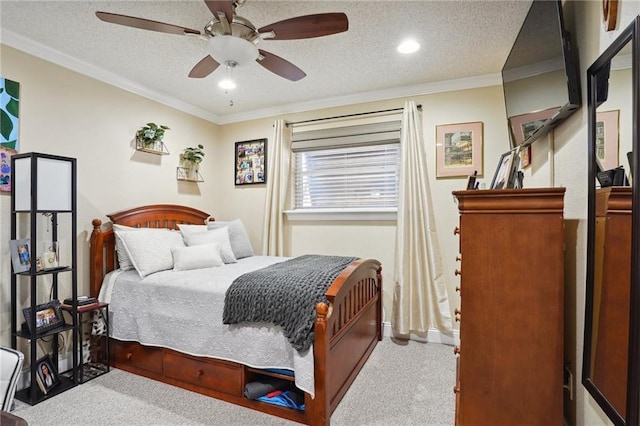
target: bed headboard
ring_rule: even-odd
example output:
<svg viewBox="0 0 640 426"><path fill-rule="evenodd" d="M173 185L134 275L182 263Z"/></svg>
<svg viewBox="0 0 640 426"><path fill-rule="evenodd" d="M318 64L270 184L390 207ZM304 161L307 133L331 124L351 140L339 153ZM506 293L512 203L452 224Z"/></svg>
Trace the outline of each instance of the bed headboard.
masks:
<svg viewBox="0 0 640 426"><path fill-rule="evenodd" d="M186 206L167 204L157 204L133 208L106 215L113 223L133 227L178 229L178 224L205 224L209 221L215 220L208 213ZM90 296L97 296L100 290L104 276L117 267L115 248L115 236L111 228L103 230L102 220L97 218L92 221L93 229L90 241Z"/></svg>

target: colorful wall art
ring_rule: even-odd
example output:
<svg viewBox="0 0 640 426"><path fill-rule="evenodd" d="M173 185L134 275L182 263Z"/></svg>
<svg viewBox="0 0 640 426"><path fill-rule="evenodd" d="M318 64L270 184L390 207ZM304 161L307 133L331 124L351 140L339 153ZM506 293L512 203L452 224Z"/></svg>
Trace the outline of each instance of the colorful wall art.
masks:
<svg viewBox="0 0 640 426"><path fill-rule="evenodd" d="M0 192L11 192L11 186L10 177L11 173L11 156L19 151L19 83L17 82L0 77Z"/></svg>

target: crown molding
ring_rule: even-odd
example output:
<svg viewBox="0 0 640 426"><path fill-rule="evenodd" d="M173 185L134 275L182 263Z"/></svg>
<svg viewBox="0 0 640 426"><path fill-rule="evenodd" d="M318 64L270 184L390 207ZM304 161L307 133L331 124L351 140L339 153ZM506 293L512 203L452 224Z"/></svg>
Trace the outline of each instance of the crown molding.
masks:
<svg viewBox="0 0 640 426"><path fill-rule="evenodd" d="M382 101L401 98L477 88L493 86L503 84L499 73L464 78L385 89L344 96L323 99L279 106L246 112L221 116L218 124L227 124L282 115L322 109L339 107L361 103Z"/></svg>
<svg viewBox="0 0 640 426"><path fill-rule="evenodd" d="M503 84L499 73L416 85L399 87L359 93L355 94L277 106L234 114L222 115L217 115L171 97L96 66L41 44L9 30L2 29L0 33L0 41L4 44L55 64L157 102L211 122L215 124L221 125L321 109L339 107L361 103L382 101L400 98L491 86Z"/></svg>
<svg viewBox="0 0 640 426"><path fill-rule="evenodd" d="M114 86L176 109L211 122L218 124L220 117L209 112L156 91L125 78L115 73L107 71L99 67L66 54L25 37L9 30L1 29L0 38L1 43L39 58Z"/></svg>

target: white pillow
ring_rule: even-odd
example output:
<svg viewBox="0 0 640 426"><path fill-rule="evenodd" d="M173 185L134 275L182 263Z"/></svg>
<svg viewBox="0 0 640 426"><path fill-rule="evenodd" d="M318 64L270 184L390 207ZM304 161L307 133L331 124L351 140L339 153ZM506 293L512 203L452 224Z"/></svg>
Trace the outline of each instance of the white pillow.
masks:
<svg viewBox="0 0 640 426"><path fill-rule="evenodd" d="M173 255L174 265L173 270L177 271L184 270L198 269L222 266L224 264L220 255L220 246L218 242L210 244L182 247L176 247L171 249Z"/></svg>
<svg viewBox="0 0 640 426"><path fill-rule="evenodd" d="M183 233L182 235L187 246L191 246L215 243L219 243L220 247L220 254L224 263L236 263L237 260L233 253L229 239L229 234L227 226L219 229L202 232L192 232Z"/></svg>
<svg viewBox="0 0 640 426"><path fill-rule="evenodd" d="M197 232L204 232L208 230L207 225L199 225L183 224L179 224L177 225L181 232L185 233L190 232L188 233Z"/></svg>
<svg viewBox="0 0 640 426"><path fill-rule="evenodd" d="M124 232L116 231L116 235L119 235L122 240L124 247L140 277L144 278L152 273L173 268L173 257L171 249L178 247L184 247L184 242L180 233L163 229L156 229L150 228L143 231L133 232Z"/></svg>
<svg viewBox="0 0 640 426"><path fill-rule="evenodd" d="M229 229L229 236L231 247L236 258L241 259L247 257L253 256L254 254L248 235L242 221L238 219L228 222L211 222L207 225L208 229L218 229L227 225Z"/></svg>
<svg viewBox="0 0 640 426"><path fill-rule="evenodd" d="M117 224L113 224L112 228L116 235L115 239L116 251L119 267L122 270L129 270L134 269L133 263L131 261L125 249L121 239L119 235L120 232L135 231L147 228L136 228Z"/></svg>

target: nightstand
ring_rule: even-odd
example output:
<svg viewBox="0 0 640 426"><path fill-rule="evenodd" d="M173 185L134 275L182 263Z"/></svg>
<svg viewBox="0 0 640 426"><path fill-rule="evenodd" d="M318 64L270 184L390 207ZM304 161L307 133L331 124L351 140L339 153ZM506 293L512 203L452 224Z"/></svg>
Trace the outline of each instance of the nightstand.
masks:
<svg viewBox="0 0 640 426"><path fill-rule="evenodd" d="M77 307L77 314L79 350L79 354L80 364L78 370L78 383L83 383L97 377L110 371L109 360L109 303L98 302ZM71 312L72 308L63 304L63 309ZM88 329L88 333L84 331Z"/></svg>

